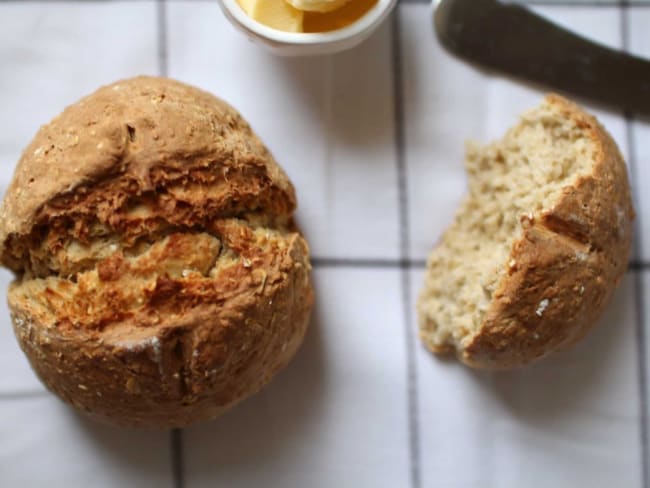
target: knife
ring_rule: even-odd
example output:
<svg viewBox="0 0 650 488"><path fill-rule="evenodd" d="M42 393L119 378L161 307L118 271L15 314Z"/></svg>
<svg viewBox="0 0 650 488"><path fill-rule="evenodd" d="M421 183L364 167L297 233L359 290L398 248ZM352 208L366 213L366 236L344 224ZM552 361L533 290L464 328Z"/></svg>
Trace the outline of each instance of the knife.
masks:
<svg viewBox="0 0 650 488"><path fill-rule="evenodd" d="M650 61L608 48L581 37L533 13L524 7L492 0L433 0L435 33L443 46L457 56L508 75L601 103L615 109L621 109L630 114L650 115Z"/></svg>

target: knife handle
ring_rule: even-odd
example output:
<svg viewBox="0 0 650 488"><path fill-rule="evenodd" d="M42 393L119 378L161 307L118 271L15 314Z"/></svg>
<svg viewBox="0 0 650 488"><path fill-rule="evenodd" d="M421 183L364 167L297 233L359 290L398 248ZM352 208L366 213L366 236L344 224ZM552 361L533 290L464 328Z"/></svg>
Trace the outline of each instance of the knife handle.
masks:
<svg viewBox="0 0 650 488"><path fill-rule="evenodd" d="M441 0L436 6L434 20L436 33L443 45L457 55L514 77L541 84L581 97L587 98L632 113L650 115L650 62L640 58L597 44L575 34L535 14L523 7L491 0Z"/></svg>

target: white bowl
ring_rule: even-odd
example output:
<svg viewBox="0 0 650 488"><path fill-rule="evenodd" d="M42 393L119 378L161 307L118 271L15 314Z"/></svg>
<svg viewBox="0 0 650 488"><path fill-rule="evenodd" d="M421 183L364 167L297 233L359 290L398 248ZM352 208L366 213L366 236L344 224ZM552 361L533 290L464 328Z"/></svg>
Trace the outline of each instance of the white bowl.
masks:
<svg viewBox="0 0 650 488"><path fill-rule="evenodd" d="M338 30L320 33L293 33L276 30L251 19L241 8L236 0L218 0L221 8L225 15L233 25L242 31L253 41L264 46L275 54L286 56L299 56L325 54L330 54L354 47L370 36L388 15L397 4L397 0L380 0L362 17L348 26Z"/></svg>

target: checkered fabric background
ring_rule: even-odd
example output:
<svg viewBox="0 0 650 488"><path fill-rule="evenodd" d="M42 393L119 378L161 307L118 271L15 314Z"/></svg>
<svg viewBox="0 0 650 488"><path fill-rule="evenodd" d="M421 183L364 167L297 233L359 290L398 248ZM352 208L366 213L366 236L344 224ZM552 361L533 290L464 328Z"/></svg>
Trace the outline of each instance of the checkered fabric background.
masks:
<svg viewBox="0 0 650 488"><path fill-rule="evenodd" d="M446 487L649 487L648 400L650 369L650 123L590 106L617 140L628 161L638 212L635 252L628 272L602 322L581 345L526 369L507 373L476 372L429 355L417 341L414 302L423 277L425 257L449 221L464 191L463 144L469 138L485 141L502 133L521 111L540 102L542 92L468 67L447 55L434 39L428 5L422 1L404 1L376 34L360 47L338 55L303 59L277 59L249 42L226 22L214 0L0 1L0 190L4 192L19 154L41 124L96 86L139 73L167 75L199 86L221 96L241 110L287 170L299 191L298 219L312 246L317 305L306 343L292 364L266 389L217 421L173 432L131 432L98 425L71 412L39 384L15 343L4 299L0 307L0 486L5 487ZM527 1L532 9L599 42L650 57L650 1ZM3 271L0 276L3 289L12 277Z"/></svg>

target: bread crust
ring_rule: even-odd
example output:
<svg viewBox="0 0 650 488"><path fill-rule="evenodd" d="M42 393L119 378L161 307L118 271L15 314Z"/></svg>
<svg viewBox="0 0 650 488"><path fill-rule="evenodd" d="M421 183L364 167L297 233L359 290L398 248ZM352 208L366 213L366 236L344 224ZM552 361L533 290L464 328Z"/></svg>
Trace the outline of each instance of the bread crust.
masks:
<svg viewBox="0 0 650 488"><path fill-rule="evenodd" d="M99 420L125 426L153 428L180 427L217 416L244 398L256 392L289 362L302 342L307 327L312 301L308 267L305 263L307 250L303 240L295 235L290 247L275 266L253 274L243 267L235 268L228 278L243 283L234 295L221 303L202 304L180 313L158 315L154 304L140 312L159 317L157 324L143 324L127 319L103 329L65 328L41 320L29 301L10 290L9 299L15 333L34 370L45 385L67 403Z"/></svg>
<svg viewBox="0 0 650 488"><path fill-rule="evenodd" d="M3 264L18 273L7 294L15 335L42 383L69 404L101 421L127 426L151 428L179 427L217 416L262 387L293 358L305 335L313 302L308 246L290 220L296 204L293 185L240 115L224 102L195 88L164 78L138 77L106 86L70 107L41 130L23 154L0 212L0 237Z"/></svg>
<svg viewBox="0 0 650 488"><path fill-rule="evenodd" d="M185 172L190 169L212 167L216 162L225 175L238 175L241 170L256 170L267 179L268 189L257 192L253 180L238 179L232 191L221 194L219 209L226 209L235 196L254 194L256 204L263 203L271 212L290 213L295 209L295 192L286 175L238 112L223 101L204 91L170 79L143 76L107 85L67 108L50 122L42 127L22 154L0 210L0 242L5 243L10 234L26 235L41 218L46 205L62 195L75 195L85 185L95 185L103 180L118 182L117 176L132 178L136 182L132 192L144 192L157 189L153 170L164 167L170 174L162 175L161 179L171 178L173 169ZM276 190L277 201L265 200L269 189Z"/></svg>
<svg viewBox="0 0 650 488"><path fill-rule="evenodd" d="M594 117L587 114L576 105L557 95L549 95L546 100L560 113L588 133L596 148L596 160L592 174L580 178L574 185L566 187L555 205L541 214L522 217L523 234L514 244L504 267L508 270L497 285L489 307L477 332L463 340L457 354L463 362L475 368L506 369L524 365L574 343L585 335L601 315L626 271L632 240L632 225L634 213L625 163L614 141Z"/></svg>

